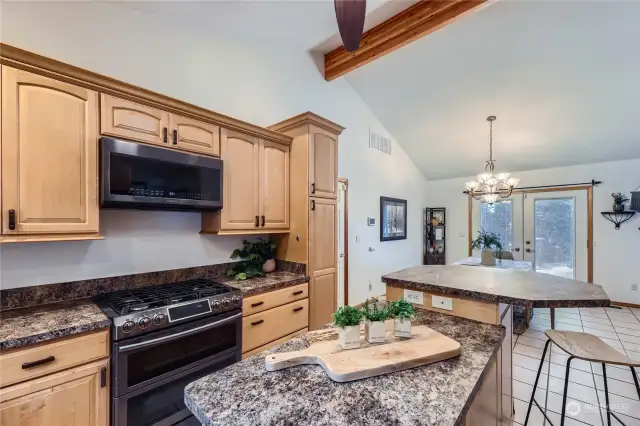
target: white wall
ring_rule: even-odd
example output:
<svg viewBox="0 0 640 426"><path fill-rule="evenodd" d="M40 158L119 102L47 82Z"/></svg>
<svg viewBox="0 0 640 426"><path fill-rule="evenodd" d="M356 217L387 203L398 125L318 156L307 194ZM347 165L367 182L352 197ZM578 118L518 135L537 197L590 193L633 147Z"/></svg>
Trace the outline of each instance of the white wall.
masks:
<svg viewBox="0 0 640 426"><path fill-rule="evenodd" d="M51 3L47 2L4 3L1 29L3 42L97 72L260 125L268 125L309 109L348 128L339 139L339 175L349 179L350 303L358 303L369 295L384 293L379 275L421 262L421 217L426 181L398 144L394 144L392 157L367 148L369 129L389 135L344 78L328 83L323 80L312 57L306 52L269 46L241 45L168 22L113 4L90 2ZM104 241L72 243L6 245L2 247L2 278L4 288L222 262L240 239L198 235L199 218L198 214L126 212L101 212L102 231L107 237ZM366 216L378 217L380 195L408 199L409 212L408 223L409 238L404 241L379 243L378 227L366 227ZM369 280L374 286L368 291Z"/></svg>
<svg viewBox="0 0 640 426"><path fill-rule="evenodd" d="M521 179L519 187L585 182L595 179L604 182L593 190L594 202L594 223L593 227L594 239L594 283L602 285L612 300L622 302L640 304L640 292L631 290L631 284L635 283L640 284L640 276L637 271L640 257L640 214L621 226L620 230L615 230L613 225L601 216L600 211L612 211L612 199L610 194L614 192L629 193L640 185L640 159L519 172L513 174ZM473 178L464 178L428 181L427 188L426 206L447 207L447 262L451 263L468 255L468 206L467 196L463 195L464 183Z"/></svg>

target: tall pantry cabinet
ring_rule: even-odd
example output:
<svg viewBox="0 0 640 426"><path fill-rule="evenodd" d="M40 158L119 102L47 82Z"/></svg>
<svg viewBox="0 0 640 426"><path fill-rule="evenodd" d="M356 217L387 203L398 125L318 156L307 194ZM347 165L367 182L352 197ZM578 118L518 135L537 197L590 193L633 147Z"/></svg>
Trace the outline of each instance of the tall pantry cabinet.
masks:
<svg viewBox="0 0 640 426"><path fill-rule="evenodd" d="M314 329L331 321L331 316L337 308L337 165L338 138L344 128L315 114L307 112L271 126L269 129L283 133L293 138L290 154L290 233L279 237L277 255L279 259L306 264L309 277L309 297L310 309L309 328Z"/></svg>

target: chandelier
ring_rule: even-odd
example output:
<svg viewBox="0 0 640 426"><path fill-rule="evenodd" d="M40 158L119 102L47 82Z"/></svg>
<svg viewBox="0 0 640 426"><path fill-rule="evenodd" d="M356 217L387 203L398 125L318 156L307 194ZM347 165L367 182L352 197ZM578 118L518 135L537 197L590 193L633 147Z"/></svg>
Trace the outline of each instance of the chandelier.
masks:
<svg viewBox="0 0 640 426"><path fill-rule="evenodd" d="M500 198L506 198L510 196L514 188L519 182L518 178L511 177L510 173L494 173L495 161L493 158L492 143L492 126L497 117L490 115L487 119L490 125L490 157L485 166L485 172L476 176L477 181L470 181L465 184L467 191L474 199L483 201L489 204L493 204Z"/></svg>

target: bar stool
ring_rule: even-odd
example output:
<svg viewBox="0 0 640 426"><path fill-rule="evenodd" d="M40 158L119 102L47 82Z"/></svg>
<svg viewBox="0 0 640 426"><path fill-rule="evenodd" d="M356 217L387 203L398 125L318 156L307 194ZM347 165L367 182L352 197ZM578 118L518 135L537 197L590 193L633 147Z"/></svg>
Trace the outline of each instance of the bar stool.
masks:
<svg viewBox="0 0 640 426"><path fill-rule="evenodd" d="M640 366L640 360L634 360L620 353L608 345L596 336L587 333L568 331L547 330L545 333L548 339L545 345L541 361L536 378L524 425L527 425L533 402L552 426L553 424L535 399L535 393L549 345L551 341L571 356L567 360L561 418L561 426L564 426L567 394L571 361L575 358L591 362L601 363L603 371L607 418L607 425L611 426L611 416L623 425L626 426L615 413L609 409L609 400L606 370L606 364L628 366L632 373L636 389L640 400L640 387L635 368Z"/></svg>

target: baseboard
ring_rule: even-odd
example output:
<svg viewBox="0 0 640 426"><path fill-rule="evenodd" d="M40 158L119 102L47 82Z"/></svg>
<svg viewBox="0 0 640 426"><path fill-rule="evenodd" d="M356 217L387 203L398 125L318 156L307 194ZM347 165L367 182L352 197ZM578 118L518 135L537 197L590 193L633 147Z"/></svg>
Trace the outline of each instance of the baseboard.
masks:
<svg viewBox="0 0 640 426"><path fill-rule="evenodd" d="M623 306L624 307L635 308L640 309L640 304L635 304L623 302L617 302L613 301L612 300L611 305Z"/></svg>

